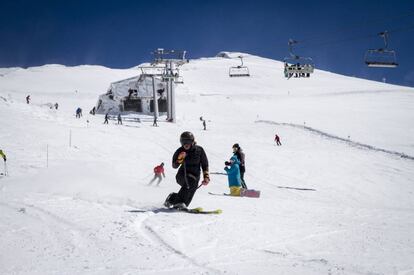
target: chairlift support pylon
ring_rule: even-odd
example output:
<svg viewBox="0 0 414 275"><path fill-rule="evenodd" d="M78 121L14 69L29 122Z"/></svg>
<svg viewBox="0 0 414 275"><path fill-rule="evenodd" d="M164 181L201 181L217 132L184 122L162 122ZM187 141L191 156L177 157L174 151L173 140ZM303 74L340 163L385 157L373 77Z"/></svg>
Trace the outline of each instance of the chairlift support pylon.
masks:
<svg viewBox="0 0 414 275"><path fill-rule="evenodd" d="M166 83L167 91L166 95L167 99L167 121L172 122L176 122L175 101L175 92L174 85L177 81L183 83L182 76L180 81L180 77L178 67L190 61L185 57L187 51L167 50L160 48L151 53L155 56L153 64L151 65L156 66L163 64L164 66L164 70L161 75L162 81ZM155 91L154 81L153 79L154 101L154 106L156 111L157 101ZM154 119L158 118L157 117L154 111Z"/></svg>
<svg viewBox="0 0 414 275"><path fill-rule="evenodd" d="M385 31L377 34L384 39L384 44L385 44L384 48L374 49L368 49L366 53L365 54L365 64L369 67L395 68L399 65L396 61L396 54L394 50L390 49L388 49L388 33L389 32Z"/></svg>
<svg viewBox="0 0 414 275"><path fill-rule="evenodd" d="M241 65L237 66L230 67L229 70L229 77L250 77L250 73L248 67L243 65L243 58L242 56L238 56L238 59L239 57L241 61Z"/></svg>
<svg viewBox="0 0 414 275"><path fill-rule="evenodd" d="M291 77L298 78L306 77L307 79L314 71L315 66L312 58L308 57L302 57L293 53L293 45L299 42L290 38L288 42L289 52L290 56L284 58L284 74L286 78L290 79Z"/></svg>

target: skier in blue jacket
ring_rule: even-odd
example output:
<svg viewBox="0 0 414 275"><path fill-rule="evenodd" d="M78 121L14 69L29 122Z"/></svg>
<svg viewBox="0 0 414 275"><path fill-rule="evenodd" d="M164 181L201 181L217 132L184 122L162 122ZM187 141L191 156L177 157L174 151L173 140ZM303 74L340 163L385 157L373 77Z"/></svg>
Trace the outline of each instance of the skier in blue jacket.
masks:
<svg viewBox="0 0 414 275"><path fill-rule="evenodd" d="M224 169L226 172L228 176L228 182L230 190L230 194L233 196L240 196L241 191L241 187L240 168L239 169L240 162L235 154L233 155L230 160L225 162L226 167Z"/></svg>

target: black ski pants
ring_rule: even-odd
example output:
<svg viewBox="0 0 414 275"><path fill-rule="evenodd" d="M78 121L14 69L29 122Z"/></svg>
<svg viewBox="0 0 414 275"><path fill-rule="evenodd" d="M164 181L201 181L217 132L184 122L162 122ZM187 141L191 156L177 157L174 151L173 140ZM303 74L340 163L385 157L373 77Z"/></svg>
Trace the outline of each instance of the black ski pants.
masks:
<svg viewBox="0 0 414 275"><path fill-rule="evenodd" d="M199 178L196 177L190 174L187 174L187 179L186 181L184 175L180 177L179 175L176 179L178 183L181 187L178 193L173 193L170 198L169 201L171 204L184 203L188 206L189 206L198 187Z"/></svg>

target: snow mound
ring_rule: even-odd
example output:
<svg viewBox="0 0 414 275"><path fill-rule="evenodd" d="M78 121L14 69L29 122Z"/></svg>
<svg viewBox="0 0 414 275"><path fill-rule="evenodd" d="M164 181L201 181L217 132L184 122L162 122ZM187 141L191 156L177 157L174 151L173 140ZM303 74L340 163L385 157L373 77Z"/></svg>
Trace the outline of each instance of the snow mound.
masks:
<svg viewBox="0 0 414 275"><path fill-rule="evenodd" d="M250 56L250 54L239 52L234 52L220 51L216 56L216 57L220 57L229 59L238 58L240 56L245 57Z"/></svg>

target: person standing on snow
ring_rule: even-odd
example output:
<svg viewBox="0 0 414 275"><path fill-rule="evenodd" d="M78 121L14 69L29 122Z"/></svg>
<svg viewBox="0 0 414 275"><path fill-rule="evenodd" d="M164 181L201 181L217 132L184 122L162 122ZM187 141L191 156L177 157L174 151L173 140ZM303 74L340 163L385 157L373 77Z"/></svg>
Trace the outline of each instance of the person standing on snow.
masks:
<svg viewBox="0 0 414 275"><path fill-rule="evenodd" d="M203 127L205 131L206 129L206 122L207 121L203 120Z"/></svg>
<svg viewBox="0 0 414 275"><path fill-rule="evenodd" d="M245 189L247 189L247 186L244 179L245 169L245 155L242 149L239 145L238 143L235 143L232 148L233 150L234 155L236 155L236 156L240 162L239 167L240 172L241 186Z"/></svg>
<svg viewBox="0 0 414 275"><path fill-rule="evenodd" d="M54 106L57 111L58 109L58 103L56 102Z"/></svg>
<svg viewBox="0 0 414 275"><path fill-rule="evenodd" d="M117 119L117 123L122 125L122 118L120 113L119 112Z"/></svg>
<svg viewBox="0 0 414 275"><path fill-rule="evenodd" d="M27 95L26 99L26 103L29 104L31 99L30 96L31 95Z"/></svg>
<svg viewBox="0 0 414 275"><path fill-rule="evenodd" d="M200 179L200 167L203 172L203 178L202 185L206 185L210 182L209 173L209 166L207 157L204 149L196 144L194 136L191 132L186 131L181 134L180 139L181 147L177 149L172 158L172 167L175 169L179 168L176 177L176 181L181 187L178 193L170 193L164 203L167 208L173 207L179 209L184 209L188 207L198 187L198 183Z"/></svg>
<svg viewBox="0 0 414 275"><path fill-rule="evenodd" d="M281 146L282 145L280 141L280 138L276 133L275 138L276 139L274 139L277 145L277 146Z"/></svg>
<svg viewBox="0 0 414 275"><path fill-rule="evenodd" d="M228 176L228 182L230 190L230 195L235 196L240 196L241 194L241 183L239 166L240 162L237 157L236 155L233 155L230 160L231 161L226 161L225 164L226 165L224 169L226 172Z"/></svg>
<svg viewBox="0 0 414 275"><path fill-rule="evenodd" d="M105 119L104 124L108 124L109 123L108 118L109 120L109 113L106 113L105 115Z"/></svg>
<svg viewBox="0 0 414 275"><path fill-rule="evenodd" d="M157 186L159 185L162 180L162 176L163 177L165 178L164 167L164 163L161 163L161 164L155 167L154 170L154 177L150 182L148 185L150 185L157 179L158 179Z"/></svg>
<svg viewBox="0 0 414 275"><path fill-rule="evenodd" d="M5 154L2 150L1 148L0 151L0 157L2 157L4 162L6 162L7 159Z"/></svg>
<svg viewBox="0 0 414 275"><path fill-rule="evenodd" d="M82 115L82 110L79 106L76 111L76 118L80 118Z"/></svg>
<svg viewBox="0 0 414 275"><path fill-rule="evenodd" d="M0 150L0 157L2 157L4 162L4 173L2 174L6 175L8 174L7 170L6 161L7 159L5 154L2 150L1 148Z"/></svg>

